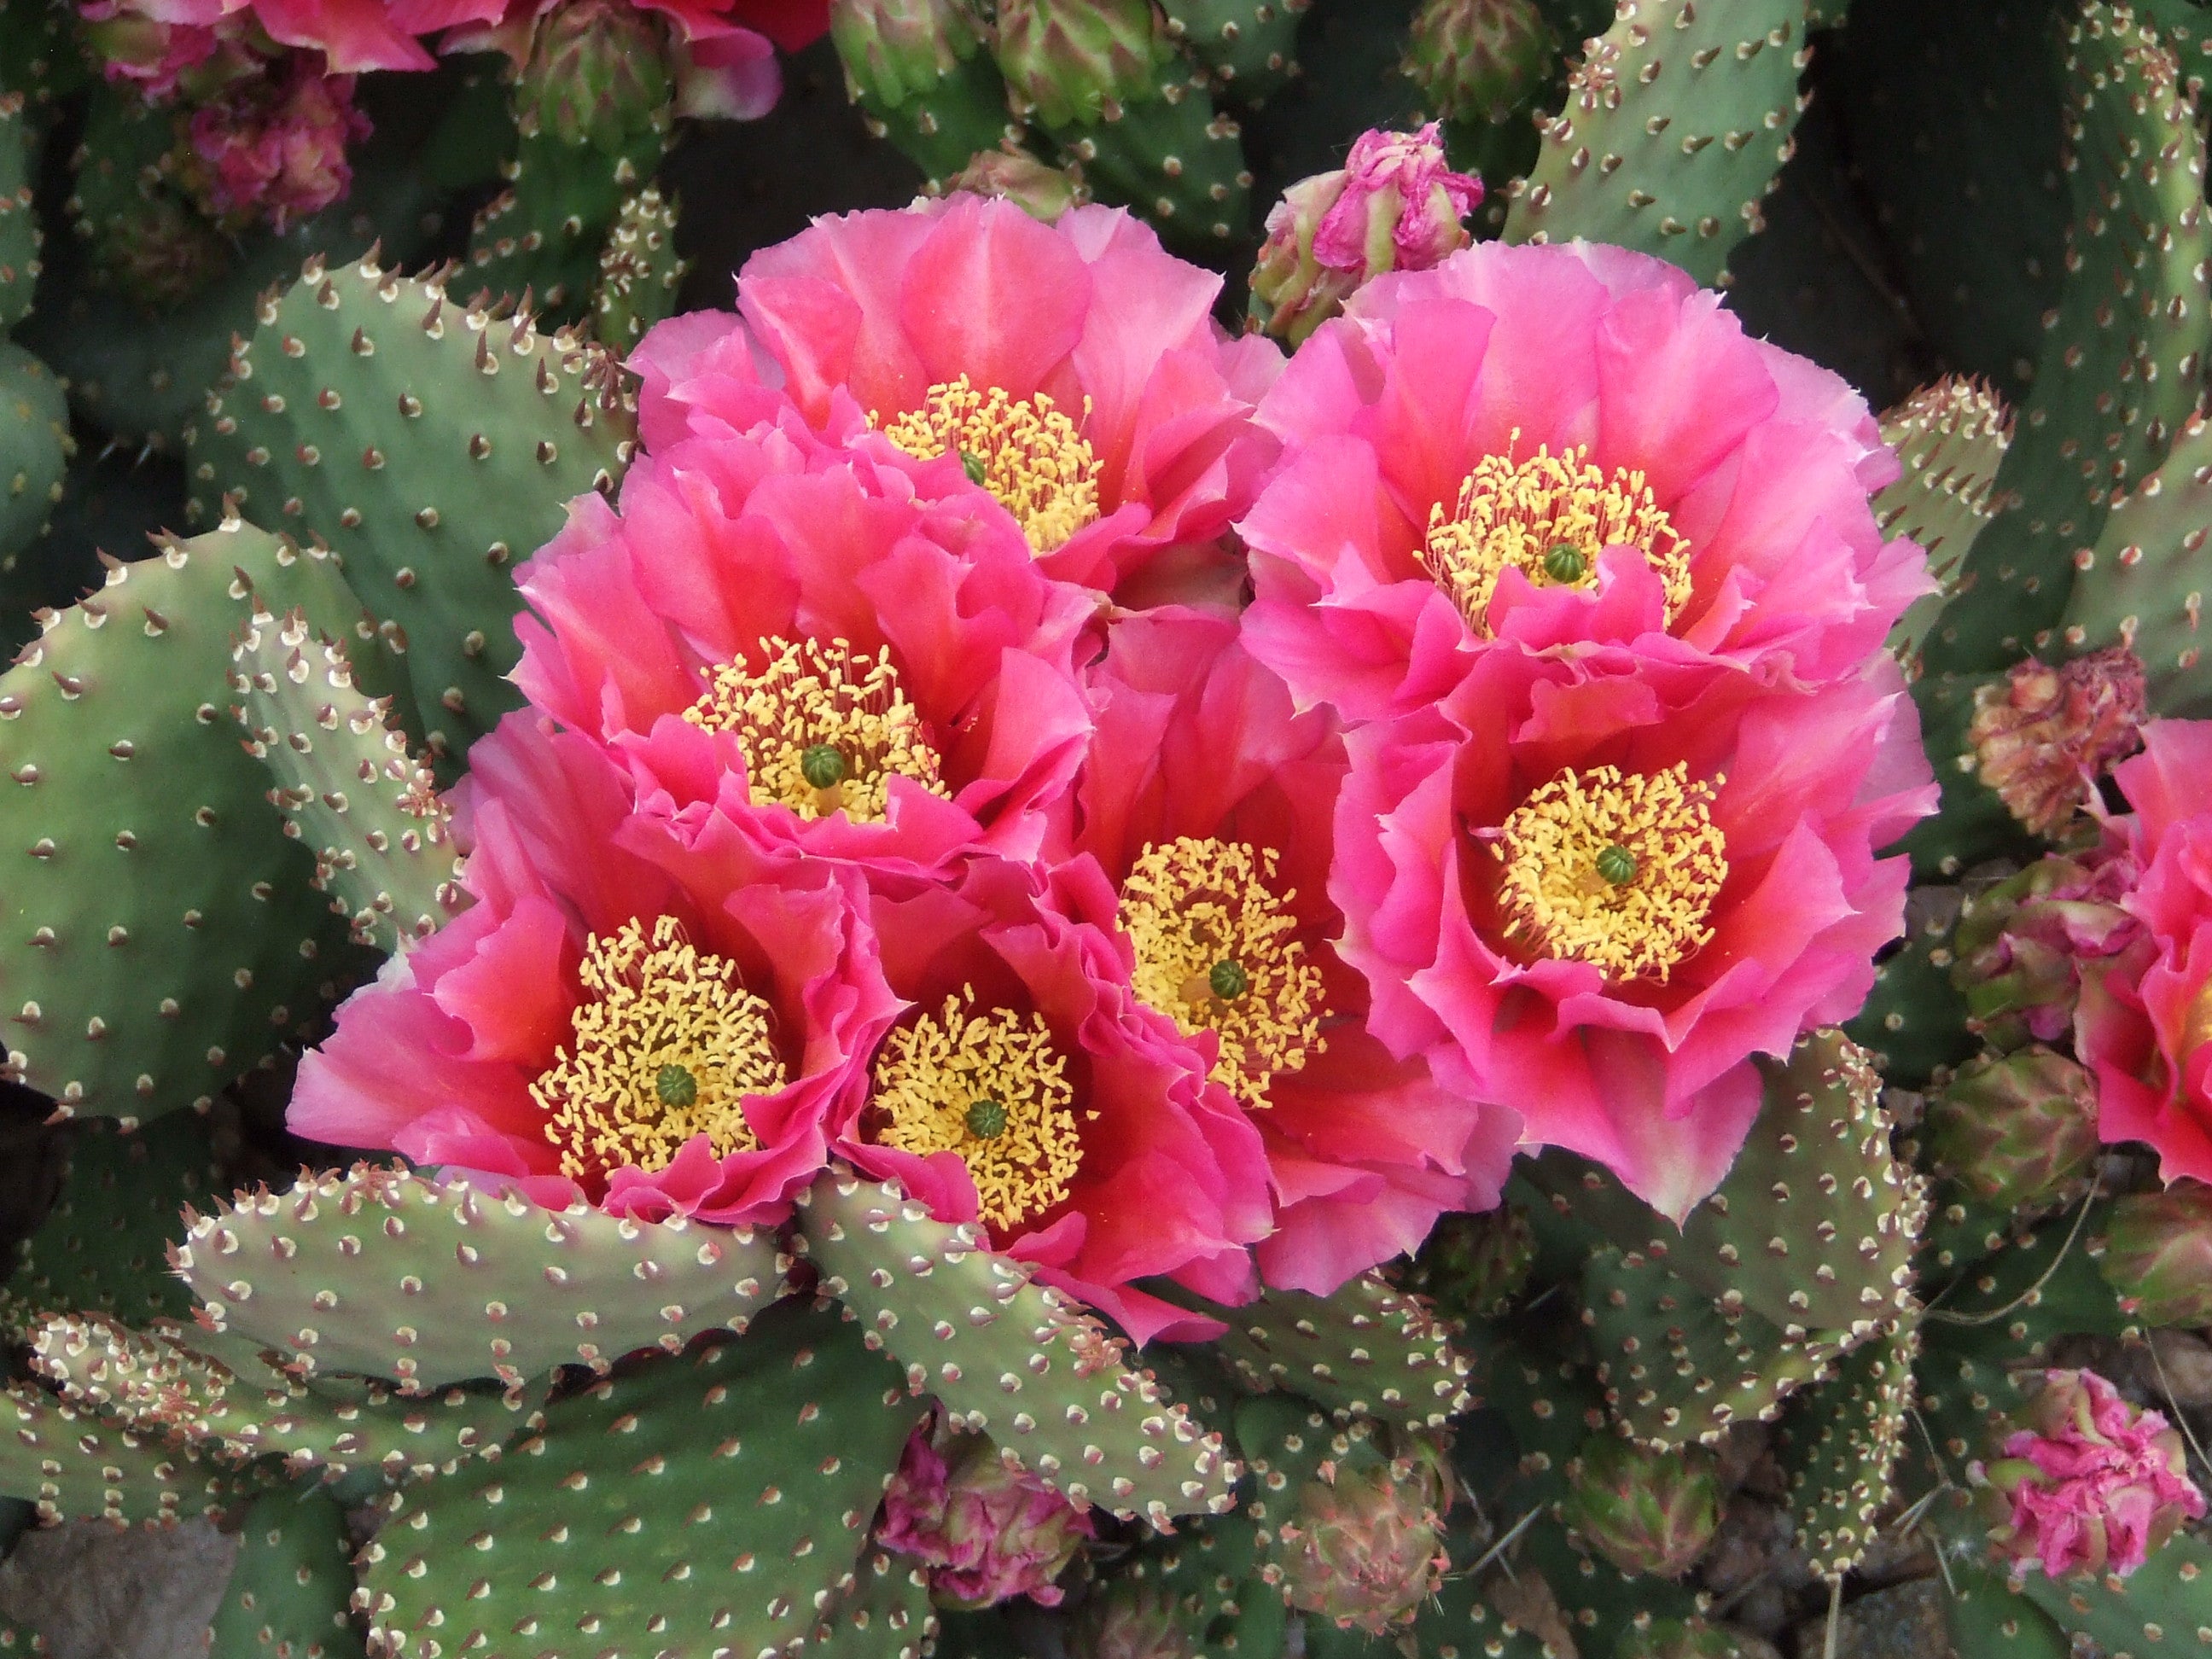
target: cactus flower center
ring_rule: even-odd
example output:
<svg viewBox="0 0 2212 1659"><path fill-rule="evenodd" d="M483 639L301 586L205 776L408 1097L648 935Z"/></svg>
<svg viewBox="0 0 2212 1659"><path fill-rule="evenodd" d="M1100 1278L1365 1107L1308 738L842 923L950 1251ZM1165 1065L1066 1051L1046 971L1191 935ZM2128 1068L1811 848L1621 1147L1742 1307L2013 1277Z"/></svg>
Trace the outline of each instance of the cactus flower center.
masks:
<svg viewBox="0 0 2212 1659"><path fill-rule="evenodd" d="M854 822L878 822L886 814L888 778L902 775L939 796L947 793L939 776L939 757L927 738L919 710L905 698L887 647L873 657L853 653L845 641L789 641L778 637L763 641L767 666L755 672L740 660L712 670L704 696L684 713L685 720L709 730L735 733L743 745L753 805L781 804L810 820L842 811Z"/></svg>
<svg viewBox="0 0 2212 1659"><path fill-rule="evenodd" d="M1048 554L1101 516L1097 481L1102 464L1078 426L1044 392L1017 399L1000 388L976 389L963 374L956 380L931 386L921 407L895 418L885 427L885 435L902 451L924 459L957 453L969 477L999 500L1013 514L1035 552Z"/></svg>
<svg viewBox="0 0 2212 1659"><path fill-rule="evenodd" d="M649 1173L667 1167L687 1140L703 1132L717 1156L758 1146L740 1109L743 1097L779 1090L787 1082L785 1065L772 1040L773 1012L766 1003L744 988L735 963L695 949L675 918L663 915L650 925L631 919L613 933L589 935L577 975L583 997L573 1016L572 1039L529 1089L545 1116L544 1134L559 1151L562 1171L573 1178L598 1177L616 1168L634 1167Z"/></svg>
<svg viewBox="0 0 2212 1659"><path fill-rule="evenodd" d="M1498 828L1482 836L1503 866L1496 893L1505 935L1540 957L1589 963L1615 981L1650 979L1664 983L1674 969L1711 939L1706 919L1728 874L1723 833L1710 816L1716 786L1688 779L1686 763L1657 772L1627 775L1611 766L1562 774L1533 793Z"/></svg>
<svg viewBox="0 0 2212 1659"><path fill-rule="evenodd" d="M1486 455L1462 483L1455 511L1448 514L1440 501L1431 510L1421 562L1434 580L1451 595L1479 635L1491 636L1487 614L1500 574L1509 568L1519 570L1534 586L1587 588L1596 581L1599 555L1608 547L1626 546L1640 551L1662 585L1670 624L1691 596L1688 545L1673 529L1641 472L1616 467L1609 472L1587 461L1583 448L1555 457L1541 447L1534 456L1516 463L1509 456Z"/></svg>
<svg viewBox="0 0 2212 1659"><path fill-rule="evenodd" d="M1295 892L1277 890L1277 854L1244 843L1186 837L1145 848L1122 884L1119 912L1137 958L1133 986L1144 1002L1170 1017L1187 1036L1211 1029L1218 1038L1218 1058L1211 1075L1248 1108L1266 1107L1270 1080L1278 1073L1297 1071L1325 1045L1319 1029L1324 999L1323 975L1292 934L1297 924L1286 908Z"/></svg>
<svg viewBox="0 0 2212 1659"><path fill-rule="evenodd" d="M1000 1008L978 1012L971 989L947 998L940 1014L926 1014L892 1032L876 1062L873 1106L882 1121L873 1138L878 1144L923 1156L950 1150L963 1159L976 1188L981 1217L994 1227L1007 1230L1045 1212L1066 1200L1082 1153L1065 1064L1042 1017Z"/></svg>

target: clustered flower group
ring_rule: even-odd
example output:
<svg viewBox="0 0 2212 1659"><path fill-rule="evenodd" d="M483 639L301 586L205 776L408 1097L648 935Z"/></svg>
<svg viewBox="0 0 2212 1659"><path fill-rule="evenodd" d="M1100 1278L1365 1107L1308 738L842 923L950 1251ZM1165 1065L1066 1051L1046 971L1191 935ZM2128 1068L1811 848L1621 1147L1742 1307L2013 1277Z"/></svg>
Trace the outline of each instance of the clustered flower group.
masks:
<svg viewBox="0 0 2212 1659"><path fill-rule="evenodd" d="M1080 207L1047 226L1008 203L963 198L825 220L744 266L738 313L680 315L639 345L641 453L613 503L588 495L521 574L524 710L477 746L458 802L474 906L354 997L299 1074L294 1127L642 1217L769 1223L831 1158L899 1182L1145 1338L1208 1331L1166 1291L1237 1302L1265 1284L1321 1291L1419 1244L1440 1213L1493 1206L1516 1146L1572 1146L1678 1214L1721 1178L1761 1097L1756 1059L1855 1009L1900 917L1903 863L1877 857L1934 794L1885 631L1925 584L1917 549L1881 538L1867 501L1895 468L1862 404L1834 377L1758 341L1670 266L1614 250L1435 245L1363 287L1291 356L1212 321L1218 285L1121 210ZM1474 188L1402 167L1352 179L1329 212L1385 189L1425 221Z"/></svg>

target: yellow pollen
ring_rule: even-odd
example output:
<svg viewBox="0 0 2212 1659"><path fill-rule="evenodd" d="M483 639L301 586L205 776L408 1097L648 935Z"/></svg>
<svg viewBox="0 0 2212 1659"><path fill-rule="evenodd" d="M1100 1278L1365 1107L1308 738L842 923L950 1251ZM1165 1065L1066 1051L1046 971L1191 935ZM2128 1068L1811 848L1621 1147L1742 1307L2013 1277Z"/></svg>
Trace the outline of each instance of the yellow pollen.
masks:
<svg viewBox="0 0 2212 1659"><path fill-rule="evenodd" d="M572 1177L600 1176L628 1165L649 1172L665 1168L693 1135L705 1132L717 1156L758 1147L740 1107L744 1097L783 1088L787 1069L772 1041L773 1012L743 986L735 963L694 949L676 919L664 915L653 921L649 944L641 921L628 921L611 936L589 935L578 976L586 996L573 1017L573 1047L556 1050L554 1063L529 1086L532 1097L547 1115L544 1133L560 1151L562 1171Z"/></svg>
<svg viewBox="0 0 2212 1659"><path fill-rule="evenodd" d="M1170 1017L1186 1036L1209 1029L1218 1034L1219 1056L1212 1075L1249 1108L1265 1107L1273 1076L1298 1070L1325 1045L1318 1030L1324 988L1322 973L1291 935L1297 924L1285 908L1294 892L1274 893L1276 853L1241 843L1187 837L1146 848L1122 884L1119 918L1135 950L1134 988L1141 1000ZM1243 988L1234 995L1220 995L1217 982L1233 988L1241 979ZM1216 975L1222 963L1233 963L1237 971Z"/></svg>
<svg viewBox="0 0 2212 1659"><path fill-rule="evenodd" d="M1520 940L1540 957L1588 962L1617 981L1650 978L1664 984L1672 970L1713 938L1705 919L1728 874L1724 836L1710 813L1717 784L1688 780L1685 763L1656 773L1625 775L1612 765L1562 774L1534 792L1487 840L1504 866L1497 896L1505 937Z"/></svg>
<svg viewBox="0 0 2212 1659"><path fill-rule="evenodd" d="M964 1160L978 1193L981 1215L992 1226L1006 1230L1046 1212L1066 1199L1081 1151L1064 1057L1056 1052L1043 1019L1033 1012L1026 1019L1005 1008L975 1012L972 988L947 998L940 1016L925 1015L892 1031L876 1062L873 1106L884 1120L874 1138L881 1145L922 1155L951 1150ZM1000 1109L992 1114L969 1112L981 1101ZM987 1138L974 1132L978 1123L997 1129Z"/></svg>
<svg viewBox="0 0 2212 1659"><path fill-rule="evenodd" d="M1057 410L1052 398L1042 392L1029 398L1014 398L1000 388L975 389L964 374L956 380L931 386L921 408L894 418L884 429L891 442L909 454L926 459L957 453L973 478L1010 510L1036 553L1052 552L1100 516L1097 479L1102 465L1076 422ZM1083 418L1091 413L1086 398Z"/></svg>
<svg viewBox="0 0 2212 1659"><path fill-rule="evenodd" d="M1499 575L1507 568L1517 568L1536 586L1595 586L1601 550L1623 544L1639 550L1662 586L1670 624L1691 596L1688 545L1674 530L1640 471L1615 468L1609 474L1588 461L1581 447L1556 458L1541 447L1534 456L1516 463L1505 455L1485 456L1462 484L1455 512L1448 516L1441 501L1432 507L1421 562L1433 579L1452 596L1479 635L1490 637L1487 613Z"/></svg>
<svg viewBox="0 0 2212 1659"><path fill-rule="evenodd" d="M854 822L879 822L886 811L888 777L905 776L939 796L948 793L939 776L939 757L927 739L919 711L904 696L887 647L875 657L854 653L842 639L827 645L774 637L763 641L768 665L757 672L738 661L712 670L706 693L684 714L686 720L706 729L738 734L744 749L753 805L784 804L810 820L842 811ZM837 761L824 770L821 750L836 750ZM809 778L810 753L816 776L835 779L823 787Z"/></svg>

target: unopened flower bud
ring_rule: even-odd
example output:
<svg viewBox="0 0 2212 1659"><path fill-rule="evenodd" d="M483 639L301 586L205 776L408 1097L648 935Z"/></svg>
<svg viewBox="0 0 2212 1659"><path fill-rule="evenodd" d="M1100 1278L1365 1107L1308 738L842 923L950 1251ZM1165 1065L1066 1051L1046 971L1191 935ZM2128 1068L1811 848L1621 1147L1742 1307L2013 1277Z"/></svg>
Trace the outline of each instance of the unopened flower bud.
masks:
<svg viewBox="0 0 2212 1659"><path fill-rule="evenodd" d="M1272 1547L1286 1597L1293 1607L1331 1620L1340 1626L1379 1634L1407 1620L1438 1588L1450 1559L1443 1545L1442 1510L1448 1501L1448 1480L1439 1453L1424 1442L1396 1460L1338 1461L1302 1487Z"/></svg>
<svg viewBox="0 0 2212 1659"><path fill-rule="evenodd" d="M232 256L230 244L205 217L168 194L157 191L135 205L132 211L106 216L96 228L91 248L96 266L125 295L142 304L162 309L185 305L229 266Z"/></svg>
<svg viewBox="0 0 2212 1659"><path fill-rule="evenodd" d="M2132 1573L2185 1522L2206 1514L2205 1497L2187 1476L2183 1438L2160 1413L2131 1407L2106 1380L2093 1372L2053 1370L2033 1398L2014 1413L1996 1462L1972 1466L1969 1475L1986 1489L1992 1546L2015 1567L2039 1568L2052 1580L2075 1574Z"/></svg>
<svg viewBox="0 0 2212 1659"><path fill-rule="evenodd" d="M1462 221L1483 198L1480 180L1449 169L1437 123L1413 134L1370 131L1356 140L1343 169L1308 178L1291 186L1267 218L1267 237L1251 278L1252 325L1295 346L1342 309L1345 300L1364 283L1389 270L1429 269L1472 240Z"/></svg>
<svg viewBox="0 0 2212 1659"><path fill-rule="evenodd" d="M998 11L998 63L1018 104L1033 107L1036 119L1048 129L1095 123L1113 117L1121 106L1152 97L1158 67L1173 53L1150 0L1001 0Z"/></svg>
<svg viewBox="0 0 2212 1659"><path fill-rule="evenodd" d="M1965 998L1970 1017L1989 1048L2005 1052L2030 1042L2057 1042L2071 1030L2079 999L2083 969L2120 954L2142 935L2141 923L2121 905L2137 878L2135 861L2118 842L2075 854L2047 856L1973 898L1960 916L1954 939L1953 982Z"/></svg>
<svg viewBox="0 0 2212 1659"><path fill-rule="evenodd" d="M1431 1297L1447 1313L1476 1318L1495 1317L1522 1288L1535 1256L1534 1236L1526 1213L1516 1206L1505 1205L1482 1213L1450 1213L1441 1218L1401 1277L1407 1286Z"/></svg>
<svg viewBox="0 0 2212 1659"><path fill-rule="evenodd" d="M2096 779L2141 746L2140 728L2146 716L2144 671L2141 661L2124 645L2111 647L2053 667L2032 658L2014 665L2004 682L1978 689L1969 735L1981 781L2000 797L2015 818L2033 833L2044 836L2059 830L2089 798Z"/></svg>
<svg viewBox="0 0 2212 1659"><path fill-rule="evenodd" d="M189 127L189 145L179 168L180 179L210 217L234 230L260 220L279 233L295 218L308 216L343 198L352 182L347 146L370 133L370 121L353 106L354 76L325 76L315 55L296 52L264 75L234 83L193 113Z"/></svg>
<svg viewBox="0 0 2212 1659"><path fill-rule="evenodd" d="M514 102L519 121L564 145L586 145L612 155L635 135L650 127L674 95L674 73L664 27L651 14L626 0L566 0L539 19L515 88Z"/></svg>
<svg viewBox="0 0 2212 1659"><path fill-rule="evenodd" d="M2121 1295L2123 1309L2153 1326L2212 1326L2212 1185L2184 1178L2160 1191L2125 1195L2112 1210L2106 1249L2098 1264L2104 1278Z"/></svg>
<svg viewBox="0 0 2212 1659"><path fill-rule="evenodd" d="M1089 199L1089 191L1066 171L1044 164L1026 153L993 149L976 153L966 168L947 181L948 191L961 191L1011 200L1042 223L1052 223L1073 207Z"/></svg>
<svg viewBox="0 0 2212 1659"><path fill-rule="evenodd" d="M1934 1162L1982 1201L2008 1209L2046 1205L2069 1198L2081 1184L2100 1149L2094 1083L2084 1068L2068 1056L2034 1044L2007 1055L1978 1057L1965 1065L1928 1106L1927 1148Z"/></svg>
<svg viewBox="0 0 2212 1659"><path fill-rule="evenodd" d="M1695 1449L1673 1452L1654 1451L1609 1433L1588 1439L1569 1469L1570 1494L1561 1514L1568 1525L1625 1572L1678 1577L1701 1555L1720 1524L1720 1491L1710 1455Z"/></svg>
<svg viewBox="0 0 2212 1659"><path fill-rule="evenodd" d="M1185 1613L1172 1596L1152 1584L1124 1579L1088 1603L1075 1623L1068 1648L1074 1659L1196 1659L1198 1647Z"/></svg>
<svg viewBox="0 0 2212 1659"><path fill-rule="evenodd" d="M1057 1606L1064 1594L1054 1582L1084 1540L1095 1535L1095 1522L1036 1476L1009 1466L989 1437L925 1424L911 1437L885 1498L879 1539L887 1547L917 1557L929 1567L932 1593L945 1604L980 1608L1023 1594L1044 1606Z"/></svg>
<svg viewBox="0 0 2212 1659"><path fill-rule="evenodd" d="M1530 97L1550 73L1557 52L1552 31L1534 0L1425 0L1413 20L1409 48L1403 64L1405 73L1419 86L1433 112L1445 119L1502 122Z"/></svg>
<svg viewBox="0 0 2212 1659"><path fill-rule="evenodd" d="M933 92L941 79L955 71L983 45L982 27L964 0L832 0L830 19L834 42L855 93L879 104L891 106Z"/></svg>

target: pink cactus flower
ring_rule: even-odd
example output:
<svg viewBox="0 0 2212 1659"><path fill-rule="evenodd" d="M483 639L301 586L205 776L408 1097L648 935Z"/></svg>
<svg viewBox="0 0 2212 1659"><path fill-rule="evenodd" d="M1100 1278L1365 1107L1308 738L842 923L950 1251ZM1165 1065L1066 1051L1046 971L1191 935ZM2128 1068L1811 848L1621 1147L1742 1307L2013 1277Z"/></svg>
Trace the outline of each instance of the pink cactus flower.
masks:
<svg viewBox="0 0 2212 1659"><path fill-rule="evenodd" d="M2054 1370L2014 1420L2024 1424L2002 1441L2002 1459L1972 1471L1990 1490L2002 1516L1990 1535L1997 1551L2017 1567L2039 1567L2051 1580L2079 1574L2132 1574L2185 1521L2204 1516L2207 1499L2187 1474L2183 1438L2159 1412L2132 1407L2106 1379L2091 1371Z"/></svg>
<svg viewBox="0 0 2212 1659"><path fill-rule="evenodd" d="M1307 178L1291 186L1267 218L1267 235L1252 281L1255 319L1267 332L1296 346L1342 308L1345 300L1363 283L1392 270L1426 270L1472 240L1462 222L1483 199L1481 180L1449 169L1438 123L1431 123L1413 133L1370 130L1354 141L1343 168Z"/></svg>
<svg viewBox="0 0 2212 1659"><path fill-rule="evenodd" d="M117 0L119 8L160 24L208 27L246 13L278 45L324 53L325 72L335 76L373 70L428 70L435 62L417 37L495 18L504 9L506 0Z"/></svg>
<svg viewBox="0 0 2212 1659"><path fill-rule="evenodd" d="M1432 270L1389 275L1367 284L1297 355L1262 404L1260 420L1287 446L1282 465L1240 529L1251 549L1256 600L1247 616L1249 648L1285 676L1302 706L1327 701L1354 721L1411 712L1446 694L1475 656L1499 643L1543 652L1621 643L1654 662L1714 658L1809 685L1856 677L1905 606L1929 586L1921 551L1908 540L1884 544L1868 498L1898 472L1862 399L1827 371L1745 335L1735 318L1672 264L1613 247L1487 245L1455 254Z"/></svg>
<svg viewBox="0 0 2212 1659"><path fill-rule="evenodd" d="M1174 1022L1209 1071L1243 1106L1264 1144L1277 1206L1276 1230L1257 1249L1259 1268L1268 1284L1325 1294L1370 1266L1419 1247L1440 1212L1496 1205L1521 1127L1518 1114L1439 1087L1423 1056L1394 1057L1366 1027L1369 993L1334 949L1343 920L1328 900L1333 806L1346 766L1341 740L1324 710L1297 716L1280 681L1241 650L1231 620L1168 608L1121 618L1091 678L1099 732L1073 796L1076 848L1097 859L1115 886L1139 995Z"/></svg>
<svg viewBox="0 0 2212 1659"><path fill-rule="evenodd" d="M465 884L476 902L342 1005L333 1035L302 1059L288 1121L298 1133L510 1181L536 1200L558 1207L579 1195L618 1215L773 1224L825 1161L830 1123L866 1101L869 1059L900 1007L884 981L858 880L826 866L773 869L723 835L707 855L633 808L628 779L598 744L523 712L474 745L458 827L471 852Z"/></svg>
<svg viewBox="0 0 2212 1659"><path fill-rule="evenodd" d="M681 439L634 464L615 507L589 495L574 503L568 525L518 575L532 614L518 623L525 653L514 677L537 708L611 745L636 773L642 802L696 828L716 816L758 857L788 863L822 859L866 869L877 886L943 879L973 849L1028 860L1048 850L1049 812L1081 765L1094 722L1075 665L1096 614L1092 595L1045 576L1012 520L962 477L935 500L900 465L822 443L789 407L769 395L762 426Z"/></svg>
<svg viewBox="0 0 2212 1659"><path fill-rule="evenodd" d="M726 424L767 386L781 387L823 434L906 466L933 494L970 478L1000 501L1048 575L1110 592L1126 606L1202 594L1225 608L1235 604L1243 569L1224 539L1231 522L1249 506L1274 446L1250 423L1251 410L1281 362L1271 342L1226 338L1209 314L1220 278L1167 255L1152 232L1119 210L1079 206L1048 226L1010 202L964 195L912 208L823 218L791 240L754 254L740 274L738 316L677 318L667 343L650 343L666 378L656 418Z"/></svg>
<svg viewBox="0 0 2212 1659"><path fill-rule="evenodd" d="M280 234L293 219L309 216L345 198L352 181L346 149L370 133L370 121L353 106L354 76L321 75L309 55L295 52L264 75L235 82L193 112L188 127L191 154L184 168L185 180L207 216L235 229L261 221Z"/></svg>
<svg viewBox="0 0 2212 1659"><path fill-rule="evenodd" d="M1218 1302L1248 1300L1255 1289L1249 1250L1272 1227L1267 1168L1257 1130L1170 1019L1137 997L1127 946L1115 930L1115 895L1095 861L1081 857L1048 868L972 855L957 882L875 896L871 915L888 981L908 1011L878 1050L867 1106L839 1120L832 1150L876 1178L895 1178L942 1219L980 1222L995 1248L1039 1266L1041 1279L1103 1310L1136 1340L1218 1329L1140 1290L1133 1281L1163 1275Z"/></svg>
<svg viewBox="0 0 2212 1659"><path fill-rule="evenodd" d="M1340 952L1368 980L1370 1029L1399 1056L1425 1054L1445 1086L1522 1112L1528 1142L1563 1146L1607 1165L1652 1205L1678 1219L1720 1182L1759 1106L1762 1083L1750 1056L1785 1054L1800 1032L1855 1013L1872 984L1872 955L1901 928L1905 861L1874 856L1933 805L1935 790L1899 673L1885 656L1860 675L1812 690L1776 687L1729 665L1633 657L1614 647L1574 659L1510 649L1478 652L1461 680L1425 708L1349 732L1350 771L1338 802L1329 896L1346 918Z"/></svg>
<svg viewBox="0 0 2212 1659"><path fill-rule="evenodd" d="M2143 1141L2158 1152L2164 1176L2212 1180L2212 721L2159 720L2142 726L2143 752L2121 763L2113 773L2135 814L2124 826L2141 877L2122 903L2145 933L2094 971L2085 963L2075 1030L2076 1050L2098 1079L2100 1133L2106 1141Z"/></svg>
<svg viewBox="0 0 2212 1659"><path fill-rule="evenodd" d="M1058 1607L1065 1594L1054 1582L1085 1540L1096 1536L1096 1521L1032 1474L1007 1465L988 1437L948 1430L940 1420L915 1429L885 1494L878 1540L887 1547L917 1558L929 1567L932 1593L939 1601L977 1609L1023 1595L1045 1607Z"/></svg>

